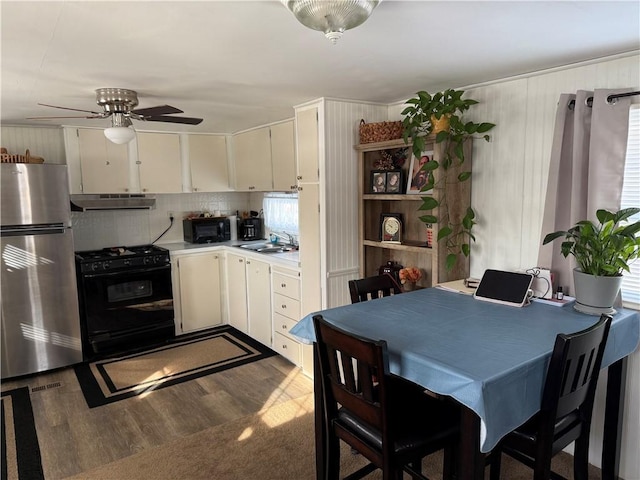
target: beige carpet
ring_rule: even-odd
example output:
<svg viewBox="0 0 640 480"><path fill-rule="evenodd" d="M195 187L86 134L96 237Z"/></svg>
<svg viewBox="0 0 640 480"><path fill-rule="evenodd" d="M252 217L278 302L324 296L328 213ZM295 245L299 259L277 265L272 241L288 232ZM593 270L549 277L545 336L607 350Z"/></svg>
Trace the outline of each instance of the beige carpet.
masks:
<svg viewBox="0 0 640 480"><path fill-rule="evenodd" d="M313 411L313 394L302 397L265 409L260 412L186 437L71 477L69 480L113 480L117 479L138 480L195 480L199 479L218 480L244 480L251 479L274 480L315 479ZM505 457L503 461L502 478L512 480L530 480L533 474L530 470ZM343 444L341 470L341 478L366 463L361 456L355 455ZM424 470L430 478L441 479L441 456L435 455L425 460ZM554 469L568 478L572 478L571 457L561 453L554 460ZM599 479L599 470L592 466L589 479ZM366 478L373 480L381 479L380 471L375 471Z"/></svg>

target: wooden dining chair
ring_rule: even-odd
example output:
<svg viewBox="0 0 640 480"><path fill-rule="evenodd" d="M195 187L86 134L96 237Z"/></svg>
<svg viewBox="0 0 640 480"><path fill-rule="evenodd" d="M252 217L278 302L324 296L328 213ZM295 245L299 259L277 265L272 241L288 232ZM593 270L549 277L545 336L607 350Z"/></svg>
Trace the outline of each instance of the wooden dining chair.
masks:
<svg viewBox="0 0 640 480"><path fill-rule="evenodd" d="M349 480L360 478L378 468L382 469L384 480L400 480L405 470L415 479L427 479L421 473L422 458L444 448L444 478L451 478L455 467L455 451L458 440L460 411L458 404L426 395L422 387L389 372L387 345L383 340L375 341L353 335L331 325L323 319L320 314L313 317L316 338L315 346L319 362L328 434L328 479L338 479L340 474L340 440L345 442L371 462L349 476Z"/></svg>
<svg viewBox="0 0 640 480"><path fill-rule="evenodd" d="M491 480L498 480L500 476L501 451L534 469L534 480L562 479L565 478L551 471L551 458L575 440L574 461L574 479L579 480L588 480L588 457L590 428L595 392L603 355L612 319L609 315L602 315L598 322L589 328L572 334L558 334L556 340L547 372L540 411L532 418L502 439L491 458Z"/></svg>
<svg viewBox="0 0 640 480"><path fill-rule="evenodd" d="M350 280L348 283L352 304L388 296L402 293L402 289L391 275L384 274L384 275L373 276L355 280Z"/></svg>

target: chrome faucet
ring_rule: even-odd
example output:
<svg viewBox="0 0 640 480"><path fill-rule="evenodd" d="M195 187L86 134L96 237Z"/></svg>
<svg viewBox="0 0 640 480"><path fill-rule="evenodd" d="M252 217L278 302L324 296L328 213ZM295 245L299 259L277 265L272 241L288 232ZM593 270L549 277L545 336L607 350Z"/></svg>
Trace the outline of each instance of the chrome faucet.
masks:
<svg viewBox="0 0 640 480"><path fill-rule="evenodd" d="M277 237L282 239L286 238L288 242L288 244L294 247L298 246L294 235L288 233L283 231L284 232L270 232Z"/></svg>

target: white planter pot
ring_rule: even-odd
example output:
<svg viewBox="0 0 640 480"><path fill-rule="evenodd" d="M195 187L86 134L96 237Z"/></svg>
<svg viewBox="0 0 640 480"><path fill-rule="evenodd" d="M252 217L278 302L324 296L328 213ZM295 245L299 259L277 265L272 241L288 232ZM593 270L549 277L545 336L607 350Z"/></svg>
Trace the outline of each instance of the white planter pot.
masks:
<svg viewBox="0 0 640 480"><path fill-rule="evenodd" d="M575 309L581 312L594 315L607 314L611 314L615 313L613 306L619 292L622 280L622 276L616 276L612 277L604 276L597 276L586 274L576 268L573 270L576 301L574 305Z"/></svg>

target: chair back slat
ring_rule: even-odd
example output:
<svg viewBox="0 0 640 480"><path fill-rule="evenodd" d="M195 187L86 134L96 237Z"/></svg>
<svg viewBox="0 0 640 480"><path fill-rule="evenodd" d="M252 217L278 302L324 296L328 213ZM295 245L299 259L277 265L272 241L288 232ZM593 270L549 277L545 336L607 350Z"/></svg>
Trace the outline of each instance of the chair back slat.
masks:
<svg viewBox="0 0 640 480"><path fill-rule="evenodd" d="M358 385L356 377L354 372L353 365L354 359L350 356L341 351L340 357L342 369L342 379L347 389L351 392L358 393Z"/></svg>
<svg viewBox="0 0 640 480"><path fill-rule="evenodd" d="M552 416L554 421L566 415L579 408L584 410L584 414L590 418L595 393L595 389L602 362L602 358L611 322L611 317L603 315L597 323L589 328L573 334L558 334L549 366L543 395L542 410L555 412Z"/></svg>
<svg viewBox="0 0 640 480"><path fill-rule="evenodd" d="M316 345L322 378L323 390L329 418L338 411L338 404L374 427L383 430L384 414L381 403L386 399L386 386L385 375L389 375L388 358L386 351L386 342L365 340L331 326L318 315L313 318L316 332ZM378 385L374 386L374 378Z"/></svg>
<svg viewBox="0 0 640 480"><path fill-rule="evenodd" d="M374 276L356 280L350 280L348 284L352 303L357 303L402 293L402 289L391 275L384 275Z"/></svg>

